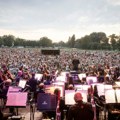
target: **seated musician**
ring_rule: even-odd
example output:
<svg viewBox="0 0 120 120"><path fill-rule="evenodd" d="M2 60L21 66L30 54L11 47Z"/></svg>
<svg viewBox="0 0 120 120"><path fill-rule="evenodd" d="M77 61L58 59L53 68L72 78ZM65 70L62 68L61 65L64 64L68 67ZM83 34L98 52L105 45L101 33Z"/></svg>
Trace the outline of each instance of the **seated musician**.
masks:
<svg viewBox="0 0 120 120"><path fill-rule="evenodd" d="M96 86L95 84L93 93L94 99L94 101L96 105L96 119L99 120L99 114L100 110L102 110L104 106L104 100L103 96L99 96L98 93L97 84Z"/></svg>
<svg viewBox="0 0 120 120"><path fill-rule="evenodd" d="M90 103L86 103L82 101L83 99L82 94L80 92L76 92L74 96L74 101L75 99L76 104L75 104L69 108L68 112L68 116L67 120L74 120L72 119L77 120L81 120L79 119L84 120L93 120L94 116L94 111L93 113L92 105Z"/></svg>
<svg viewBox="0 0 120 120"><path fill-rule="evenodd" d="M37 93L45 93L45 87L44 83L40 83L38 86L37 91Z"/></svg>
<svg viewBox="0 0 120 120"><path fill-rule="evenodd" d="M45 93L45 87L44 83L40 83L37 87L35 94L35 102L37 102L37 97L39 93Z"/></svg>
<svg viewBox="0 0 120 120"><path fill-rule="evenodd" d="M69 108L69 106L65 105L65 99L66 98L62 97L61 96L59 104L59 108L61 115L61 120L64 120L65 116L67 119L67 115ZM65 112L64 111L66 111L66 115Z"/></svg>
<svg viewBox="0 0 120 120"><path fill-rule="evenodd" d="M3 70L2 75L3 76L1 76L3 81L8 80L6 79L11 79L13 81L14 80L14 76L13 75L9 70L6 65L2 65L1 68L2 66L2 72Z"/></svg>
<svg viewBox="0 0 120 120"><path fill-rule="evenodd" d="M20 80L21 78L22 80L23 74L23 73L20 69L17 73L15 80L16 83L18 84Z"/></svg>
<svg viewBox="0 0 120 120"><path fill-rule="evenodd" d="M50 85L51 83L52 76L51 78L49 69L46 64L44 64L42 73L43 75L43 79L42 77L43 80L45 85Z"/></svg>
<svg viewBox="0 0 120 120"><path fill-rule="evenodd" d="M32 92L36 92L38 82L37 81L35 78L35 73L31 73L31 77L30 78L27 82L27 83L30 87L30 91Z"/></svg>
<svg viewBox="0 0 120 120"><path fill-rule="evenodd" d="M10 84L11 86L12 81L9 79L4 82L5 84L2 91L3 93L3 98L6 99L7 99L7 94Z"/></svg>
<svg viewBox="0 0 120 120"><path fill-rule="evenodd" d="M7 95L10 84L11 86L12 81L9 79L5 81L5 86L4 86L2 91L3 95L4 103L5 105L7 100ZM14 108L13 107L9 107L9 112L12 114L14 114Z"/></svg>

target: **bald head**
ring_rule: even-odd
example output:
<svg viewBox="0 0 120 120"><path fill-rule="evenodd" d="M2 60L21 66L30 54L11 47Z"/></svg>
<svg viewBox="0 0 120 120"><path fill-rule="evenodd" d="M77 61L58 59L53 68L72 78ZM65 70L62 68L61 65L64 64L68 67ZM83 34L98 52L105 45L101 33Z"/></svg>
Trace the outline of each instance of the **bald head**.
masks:
<svg viewBox="0 0 120 120"><path fill-rule="evenodd" d="M82 94L80 92L76 92L74 96L75 103L76 102L83 100Z"/></svg>

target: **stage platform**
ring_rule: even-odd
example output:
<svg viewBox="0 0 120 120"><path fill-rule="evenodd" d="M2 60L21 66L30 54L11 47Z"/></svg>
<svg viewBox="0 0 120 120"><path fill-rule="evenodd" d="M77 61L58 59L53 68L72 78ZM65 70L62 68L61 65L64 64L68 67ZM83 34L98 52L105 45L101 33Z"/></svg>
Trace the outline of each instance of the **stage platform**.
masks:
<svg viewBox="0 0 120 120"><path fill-rule="evenodd" d="M30 120L30 106L28 105L27 104L26 108L18 108L18 116L20 116L24 119L21 120ZM43 120L42 117L42 112L35 110L34 119L35 120ZM9 113L9 109L8 108L4 108L3 112L4 114L8 114ZM15 114L14 116L16 116Z"/></svg>

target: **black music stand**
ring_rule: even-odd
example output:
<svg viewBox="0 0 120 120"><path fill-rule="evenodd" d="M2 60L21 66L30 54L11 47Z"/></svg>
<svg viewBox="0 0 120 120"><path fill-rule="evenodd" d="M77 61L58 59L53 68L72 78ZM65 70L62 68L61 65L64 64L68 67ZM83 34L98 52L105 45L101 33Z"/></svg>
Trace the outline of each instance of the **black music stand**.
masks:
<svg viewBox="0 0 120 120"><path fill-rule="evenodd" d="M105 97L106 101L105 108L105 120L106 120L106 103L107 104L109 104L120 103L120 89L112 89L110 90L106 90L105 93Z"/></svg>
<svg viewBox="0 0 120 120"><path fill-rule="evenodd" d="M56 99L56 95L49 94L45 93L39 93L37 97L37 109L40 111L56 111L57 103Z"/></svg>

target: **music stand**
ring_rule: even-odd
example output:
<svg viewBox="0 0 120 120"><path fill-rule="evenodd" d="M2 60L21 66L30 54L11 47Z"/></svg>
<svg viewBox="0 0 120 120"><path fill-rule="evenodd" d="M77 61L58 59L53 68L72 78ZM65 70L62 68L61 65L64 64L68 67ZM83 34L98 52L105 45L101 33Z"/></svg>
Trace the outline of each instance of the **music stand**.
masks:
<svg viewBox="0 0 120 120"><path fill-rule="evenodd" d="M27 92L20 92L16 93L17 92L13 93L8 93L6 105L8 107L13 107L17 108L22 107L26 107L27 99ZM17 116L18 114L18 108L17 110Z"/></svg>
<svg viewBox="0 0 120 120"><path fill-rule="evenodd" d="M26 82L28 81L24 80L20 80L18 86L19 87L23 89L24 87L25 89Z"/></svg>
<svg viewBox="0 0 120 120"><path fill-rule="evenodd" d="M95 84L97 87L98 91L98 95L101 96L101 95L105 95L105 91L107 90L111 90L112 89L112 85L109 85L101 83L95 83L91 84L94 89Z"/></svg>
<svg viewBox="0 0 120 120"><path fill-rule="evenodd" d="M120 103L120 89L116 89L115 91L116 91L117 102Z"/></svg>
<svg viewBox="0 0 120 120"><path fill-rule="evenodd" d="M113 89L109 90L105 90L105 97L106 103L116 103L117 102L115 98L115 90Z"/></svg>
<svg viewBox="0 0 120 120"><path fill-rule="evenodd" d="M106 120L106 104L116 103L120 103L120 90L118 89L109 89L111 90L106 90L105 93L105 98L106 102L105 107L105 120Z"/></svg>
<svg viewBox="0 0 120 120"><path fill-rule="evenodd" d="M65 82L61 81L55 81L57 82L53 82L52 85L60 85L64 86L65 84Z"/></svg>
<svg viewBox="0 0 120 120"><path fill-rule="evenodd" d="M90 85L94 83L97 83L97 77L95 76L88 76L87 78L86 76L86 81L88 85Z"/></svg>
<svg viewBox="0 0 120 120"><path fill-rule="evenodd" d="M60 97L63 97L64 95L64 86L62 85L46 85L45 88L45 93L55 94L54 93L55 89L59 89L60 91Z"/></svg>
<svg viewBox="0 0 120 120"><path fill-rule="evenodd" d="M35 78L37 81L41 81L41 80L43 76L43 74L35 74Z"/></svg>
<svg viewBox="0 0 120 120"><path fill-rule="evenodd" d="M56 81L66 82L66 76L58 76L57 78L56 76Z"/></svg>
<svg viewBox="0 0 120 120"><path fill-rule="evenodd" d="M57 102L56 99L56 95L53 95L45 93L39 93L37 97L37 109L40 111L56 111Z"/></svg>
<svg viewBox="0 0 120 120"><path fill-rule="evenodd" d="M74 105L75 104L74 95L76 93L75 90L65 90L65 104L68 105ZM80 92L82 95L84 103L85 102L87 102L87 91L83 90L79 90L76 92Z"/></svg>
<svg viewBox="0 0 120 120"><path fill-rule="evenodd" d="M79 79L82 80L84 78L86 78L86 74L84 73L80 73L82 74L78 74Z"/></svg>
<svg viewBox="0 0 120 120"><path fill-rule="evenodd" d="M118 85L119 88L120 86L120 82L115 82L117 86Z"/></svg>
<svg viewBox="0 0 120 120"><path fill-rule="evenodd" d="M9 86L7 94L7 97L9 93L15 93L20 92L21 88L17 86Z"/></svg>
<svg viewBox="0 0 120 120"><path fill-rule="evenodd" d="M90 85L83 85L75 84L74 87L78 90L83 90L87 91L88 89L89 87L90 89Z"/></svg>
<svg viewBox="0 0 120 120"><path fill-rule="evenodd" d="M65 105L74 105L75 103L74 98L75 90L65 90Z"/></svg>

